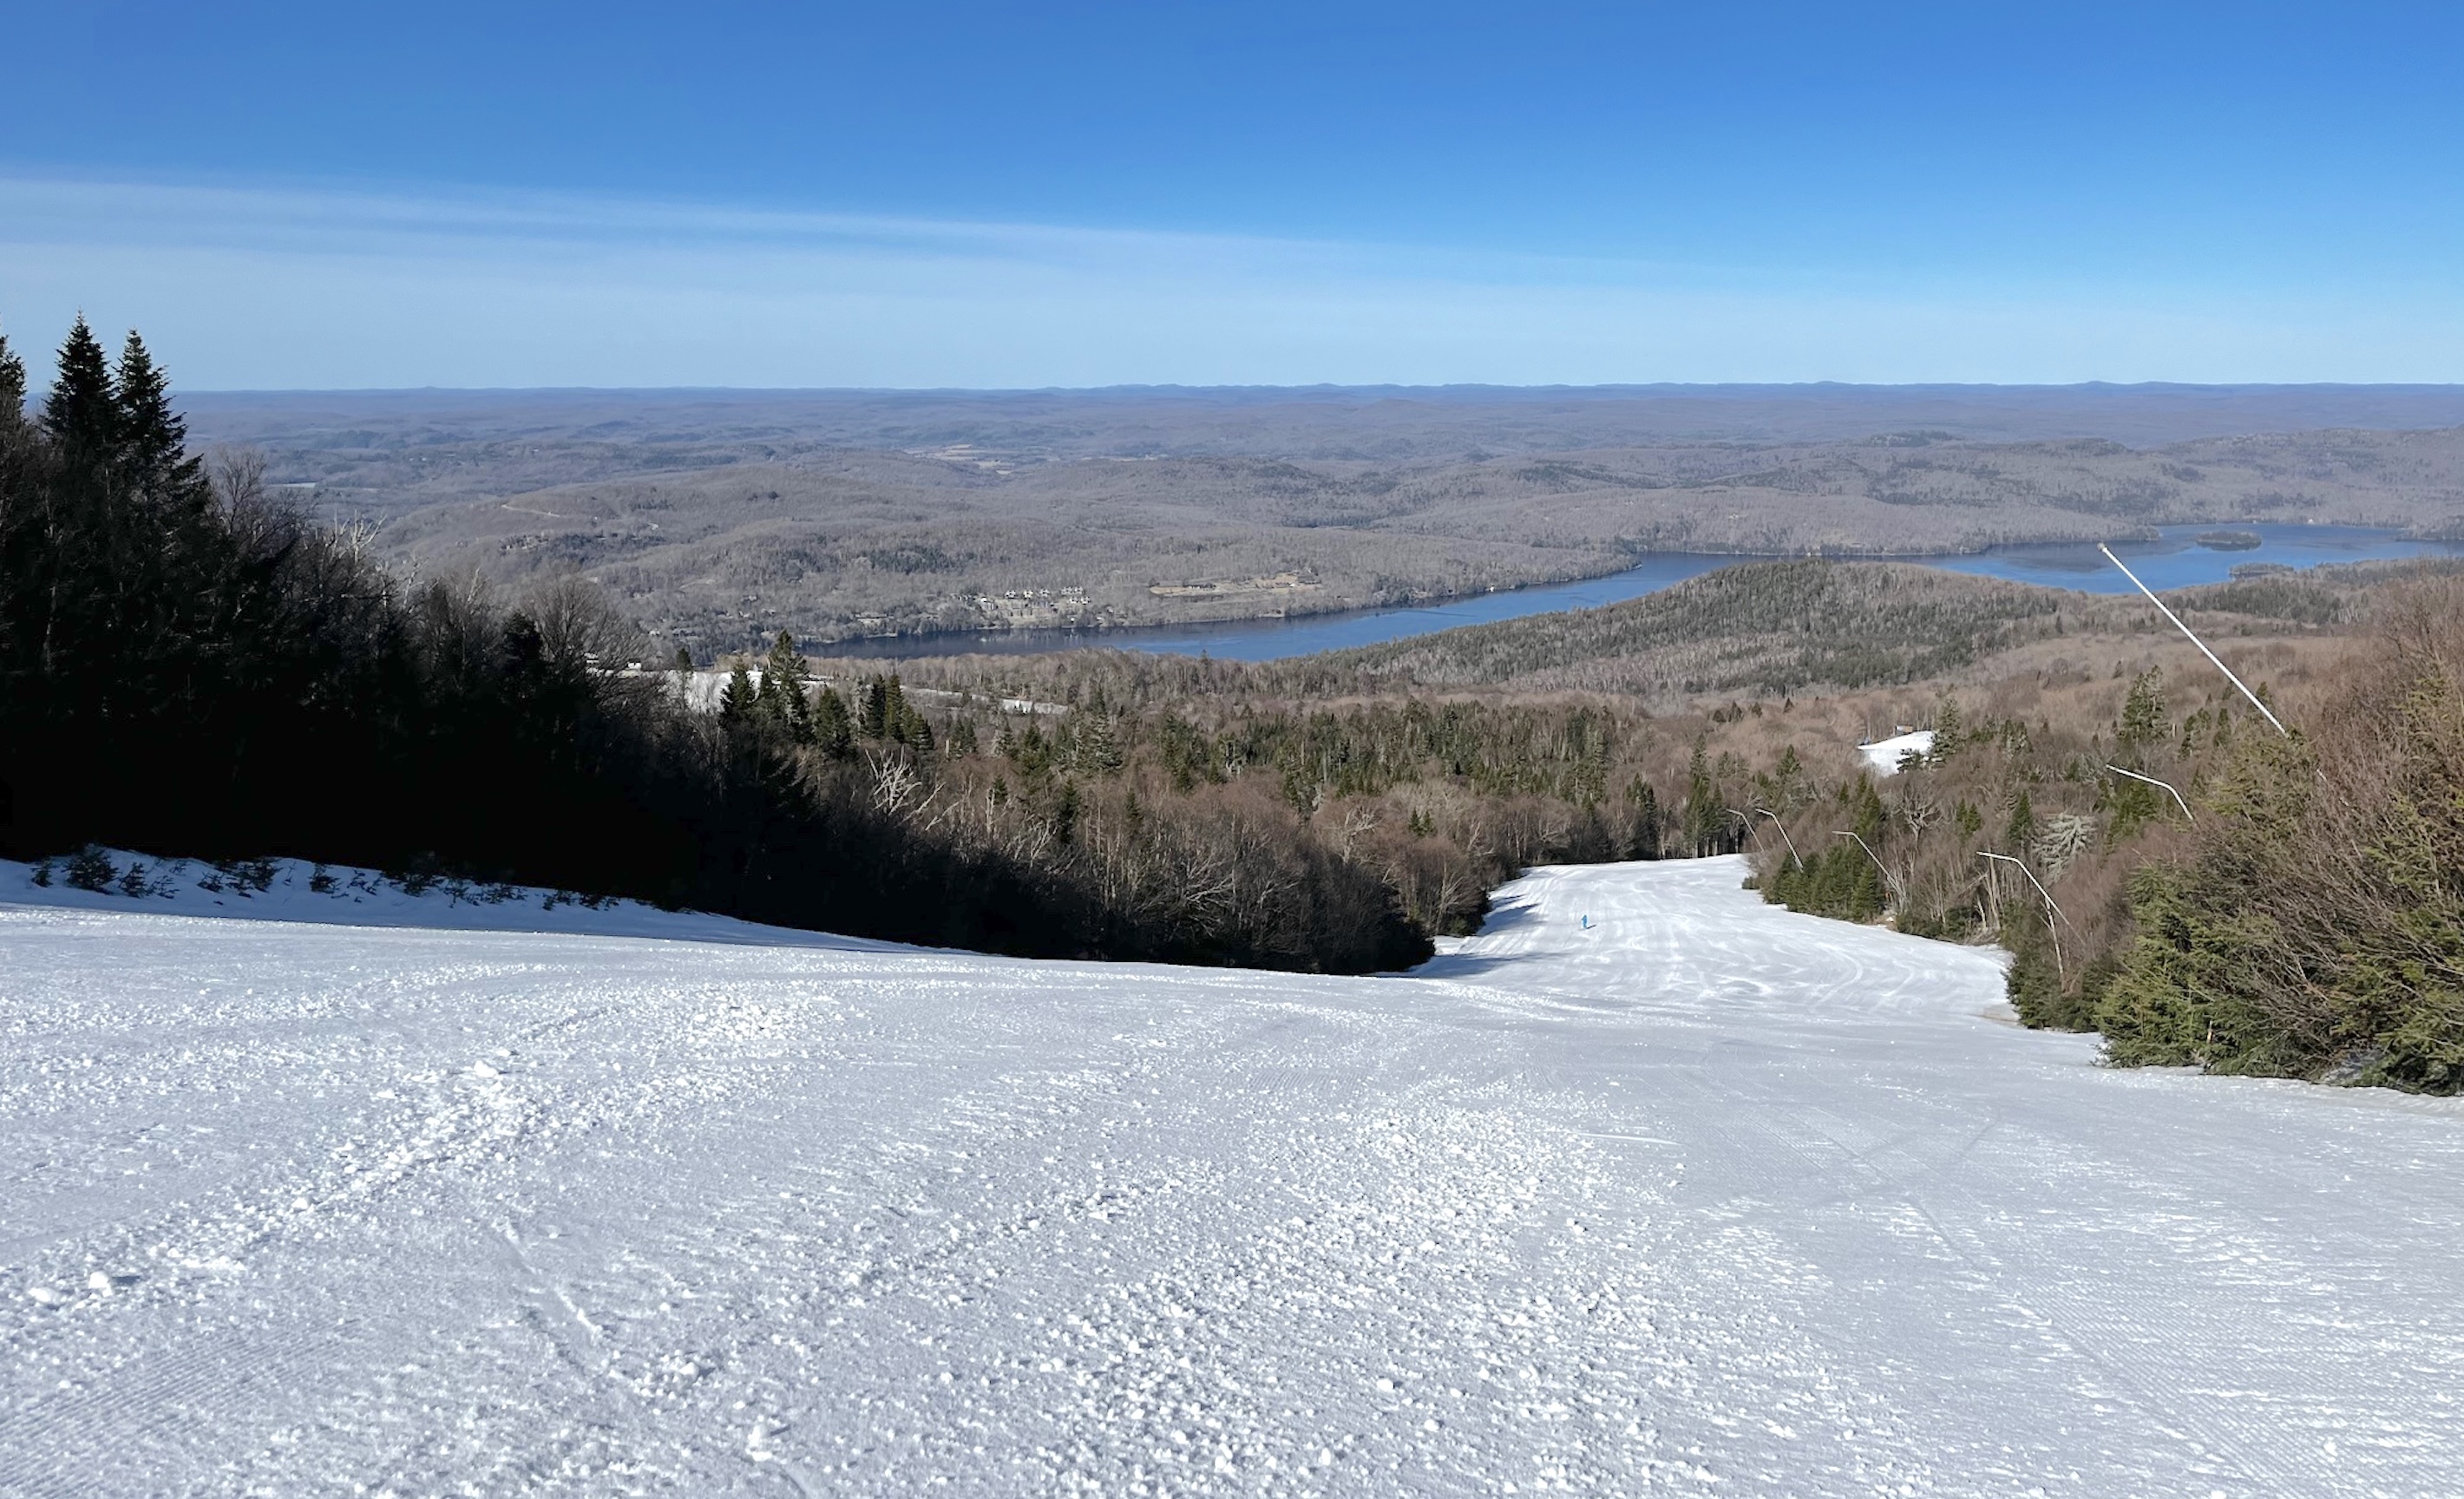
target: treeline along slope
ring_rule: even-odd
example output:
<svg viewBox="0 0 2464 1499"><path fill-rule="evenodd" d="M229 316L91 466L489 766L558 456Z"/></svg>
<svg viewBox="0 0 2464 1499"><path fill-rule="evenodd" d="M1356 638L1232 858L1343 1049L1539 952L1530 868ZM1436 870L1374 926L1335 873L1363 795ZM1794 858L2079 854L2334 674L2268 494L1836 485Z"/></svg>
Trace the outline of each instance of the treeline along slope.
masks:
<svg viewBox="0 0 2464 1499"><path fill-rule="evenodd" d="M1353 970L1403 966L1428 951L1375 873L1326 853L1292 815L1243 805L1199 809L1150 836L1151 844L1230 865L1228 905L1162 907L1127 899L1085 859L1030 857L948 822L919 822L887 790L927 776L933 752L916 734L879 741L858 761L811 743L794 721L690 712L670 672L633 671L642 642L590 589L568 580L505 607L480 586L400 580L372 562L348 532L320 529L270 499L244 456L213 473L189 453L163 375L133 333L115 364L80 320L59 352L57 380L30 420L22 364L0 343L0 846L19 857L54 854L94 841L187 857L285 855L406 871L428 868L710 909L780 923L1022 953L1157 958Z"/></svg>

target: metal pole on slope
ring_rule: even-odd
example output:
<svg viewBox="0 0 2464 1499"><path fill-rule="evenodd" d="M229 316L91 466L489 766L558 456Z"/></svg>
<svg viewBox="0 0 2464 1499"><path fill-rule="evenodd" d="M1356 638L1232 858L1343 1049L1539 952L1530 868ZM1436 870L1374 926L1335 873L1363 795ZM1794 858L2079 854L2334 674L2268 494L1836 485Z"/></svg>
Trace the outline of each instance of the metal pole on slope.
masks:
<svg viewBox="0 0 2464 1499"><path fill-rule="evenodd" d="M1904 905L1904 893L1900 879L1880 858L1862 837L1852 830L1835 830L1835 836L1851 838L1858 843L1875 864L1884 879L1887 893L1894 903Z"/></svg>
<svg viewBox="0 0 2464 1499"><path fill-rule="evenodd" d="M1784 824L1775 813L1766 808L1756 808L1759 814L1771 820L1780 831L1793 858L1801 871L1803 867L1803 860L1794 848L1793 841Z"/></svg>
<svg viewBox="0 0 2464 1499"><path fill-rule="evenodd" d="M2185 813L2186 819L2194 827L2195 819L2183 795L2170 783L2108 762L2103 768L2113 773L2162 788L2170 793Z"/></svg>
<svg viewBox="0 0 2464 1499"><path fill-rule="evenodd" d="M2106 543L2099 542L2099 550L2223 673L2281 735L2290 738L2289 731L2260 698L2142 581L2115 555Z"/></svg>
<svg viewBox="0 0 2464 1499"><path fill-rule="evenodd" d="M1749 843L1754 835L1754 826L1750 816L1735 808L1723 806L1719 809L1728 815L1736 818L1747 830L1746 837Z"/></svg>
<svg viewBox="0 0 2464 1499"><path fill-rule="evenodd" d="M2060 921L2068 921L2048 891L2023 862L2013 857L1979 849L1979 857L2010 864L2017 868L2040 893L2053 917ZM2054 946L2058 973L2067 976L2059 944L2057 928L2055 920L2048 920L2048 933Z"/></svg>

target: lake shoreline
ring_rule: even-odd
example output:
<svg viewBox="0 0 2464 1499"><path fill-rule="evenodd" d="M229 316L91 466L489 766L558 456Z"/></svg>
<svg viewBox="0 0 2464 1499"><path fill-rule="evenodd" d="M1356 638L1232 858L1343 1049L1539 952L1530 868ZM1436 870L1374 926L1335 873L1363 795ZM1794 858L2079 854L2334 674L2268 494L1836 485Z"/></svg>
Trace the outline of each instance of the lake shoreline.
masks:
<svg viewBox="0 0 2464 1499"><path fill-rule="evenodd" d="M1285 659L1527 616L1622 603L1729 566L1788 560L1899 563L2095 593L2120 593L2132 586L2099 555L2096 542L2027 542L1955 553L1812 552L1808 553L1651 552L1630 567L1590 577L1407 604L1208 621L1055 629L1017 628L867 637L814 645L815 655L882 661L977 654L1020 655L1107 649L1254 661ZM2217 521L2130 528L2108 542L2160 590L2232 581L2233 567L2278 562L2296 571L2340 562L2464 555L2464 543L2409 535L2400 529L2301 522L2242 522L2233 529L2257 538L2257 544L2217 548L2201 539L2217 533Z"/></svg>

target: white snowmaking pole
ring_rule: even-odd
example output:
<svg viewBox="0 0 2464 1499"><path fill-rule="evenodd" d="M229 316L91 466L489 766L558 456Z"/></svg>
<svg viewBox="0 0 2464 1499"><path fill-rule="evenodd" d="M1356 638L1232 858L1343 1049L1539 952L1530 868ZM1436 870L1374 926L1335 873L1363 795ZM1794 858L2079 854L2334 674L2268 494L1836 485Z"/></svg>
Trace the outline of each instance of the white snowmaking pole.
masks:
<svg viewBox="0 0 2464 1499"><path fill-rule="evenodd" d="M2109 561L2223 673L2281 735L2290 738L2289 731L2259 697L2143 582L2114 554L2106 543L2099 542L2099 548Z"/></svg>
<svg viewBox="0 0 2464 1499"><path fill-rule="evenodd" d="M1756 808L1760 815L1771 819L1780 831L1793 858L1801 870L1803 867L1803 860L1793 846L1793 840L1784 824L1776 814L1766 808Z"/></svg>
<svg viewBox="0 0 2464 1499"><path fill-rule="evenodd" d="M1861 836L1851 830L1835 830L1835 836L1851 838L1858 843L1875 864L1884 879L1887 893L1893 900L1903 903L1903 893L1899 877L1883 863Z"/></svg>
<svg viewBox="0 0 2464 1499"><path fill-rule="evenodd" d="M1978 857L2011 864L2018 868L2037 890L2054 915L2066 921L2067 917L2060 911L2048 891L2023 862L2011 856L1988 851L1980 850Z"/></svg>
<svg viewBox="0 0 2464 1499"><path fill-rule="evenodd" d="M2111 772L2162 788L2169 793L2185 812L2186 819L2191 826L2195 826L2195 819L2183 795L2170 783L2108 762L2104 768Z"/></svg>
<svg viewBox="0 0 2464 1499"><path fill-rule="evenodd" d="M1980 850L1978 857L2011 864L2018 869L2039 892L2054 917L2063 921L2067 919L2046 889L2023 862L2012 856ZM2058 973L2066 974L2058 939L2058 933L2055 921L2048 921L2048 933L2053 942Z"/></svg>

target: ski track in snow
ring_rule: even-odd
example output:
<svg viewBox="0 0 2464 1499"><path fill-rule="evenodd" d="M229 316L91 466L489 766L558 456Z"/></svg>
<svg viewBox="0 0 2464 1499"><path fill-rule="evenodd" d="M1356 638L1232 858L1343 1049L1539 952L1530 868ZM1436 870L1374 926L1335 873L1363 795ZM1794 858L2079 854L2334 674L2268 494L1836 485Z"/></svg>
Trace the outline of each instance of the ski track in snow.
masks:
<svg viewBox="0 0 2464 1499"><path fill-rule="evenodd" d="M1536 871L1502 893L1489 926L1409 978L1353 979L1021 961L838 941L636 912L627 929L699 939L189 918L106 895L0 904L0 1494L1005 1493L2452 1494L2464 1389L2464 1110L2392 1094L2097 1069L2092 1042L1997 1025L1993 956L1765 908L1722 860Z"/></svg>

